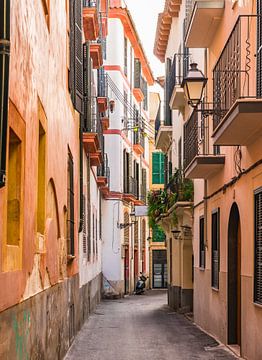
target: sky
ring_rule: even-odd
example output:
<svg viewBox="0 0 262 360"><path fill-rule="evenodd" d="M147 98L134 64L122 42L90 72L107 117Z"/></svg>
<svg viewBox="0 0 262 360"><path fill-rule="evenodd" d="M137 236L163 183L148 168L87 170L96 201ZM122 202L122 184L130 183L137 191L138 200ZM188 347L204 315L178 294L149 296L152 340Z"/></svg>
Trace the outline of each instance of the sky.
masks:
<svg viewBox="0 0 262 360"><path fill-rule="evenodd" d="M156 30L158 15L158 13L162 12L164 8L164 0L125 0L126 3L131 13L133 19L136 25L137 30L142 44L147 56L148 60L153 71L154 77L160 76L164 75L164 65L154 56L153 51Z"/></svg>

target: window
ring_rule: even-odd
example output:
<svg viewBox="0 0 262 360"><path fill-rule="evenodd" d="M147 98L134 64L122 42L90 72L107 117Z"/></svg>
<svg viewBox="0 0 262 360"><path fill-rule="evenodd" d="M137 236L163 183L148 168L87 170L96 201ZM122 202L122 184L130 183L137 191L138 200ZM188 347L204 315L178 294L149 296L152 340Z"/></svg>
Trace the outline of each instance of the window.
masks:
<svg viewBox="0 0 262 360"><path fill-rule="evenodd" d="M254 301L257 303L262 304L262 260L261 262L262 256L262 188L259 188L255 193L255 229L255 233L254 231L255 237L255 259L254 289Z"/></svg>
<svg viewBox="0 0 262 360"><path fill-rule="evenodd" d="M40 121L39 122L39 127L38 150L38 175L37 198L37 232L43 235L45 231L45 191L46 187L45 180L45 173L46 155L45 157L46 149L46 134L44 130Z"/></svg>
<svg viewBox="0 0 262 360"><path fill-rule="evenodd" d="M219 289L219 268L220 256L219 252L220 242L220 213L219 209L217 209L212 212L212 267L211 272L212 270L212 287Z"/></svg>
<svg viewBox="0 0 262 360"><path fill-rule="evenodd" d="M135 58L134 61L134 88L141 88L141 63L139 59Z"/></svg>
<svg viewBox="0 0 262 360"><path fill-rule="evenodd" d="M69 82L69 87L72 101L75 109L80 113L82 113L83 106L82 102L83 96L83 56L82 33L82 0L71 0L70 3L70 59Z"/></svg>
<svg viewBox="0 0 262 360"><path fill-rule="evenodd" d="M202 215L199 219L199 267L204 269L205 267L205 247L204 230L204 218Z"/></svg>
<svg viewBox="0 0 262 360"><path fill-rule="evenodd" d="M83 193L83 254L85 258L87 255L87 220L86 203L86 197Z"/></svg>
<svg viewBox="0 0 262 360"><path fill-rule="evenodd" d="M153 152L152 155L152 183L155 184L164 184L164 154L160 152Z"/></svg>
<svg viewBox="0 0 262 360"><path fill-rule="evenodd" d="M68 186L68 207L67 205L68 210L67 214L68 216L67 220L68 226L68 230L67 249L67 253L71 255L74 255L74 166L72 154L71 153L69 149L68 156L68 180L67 178Z"/></svg>

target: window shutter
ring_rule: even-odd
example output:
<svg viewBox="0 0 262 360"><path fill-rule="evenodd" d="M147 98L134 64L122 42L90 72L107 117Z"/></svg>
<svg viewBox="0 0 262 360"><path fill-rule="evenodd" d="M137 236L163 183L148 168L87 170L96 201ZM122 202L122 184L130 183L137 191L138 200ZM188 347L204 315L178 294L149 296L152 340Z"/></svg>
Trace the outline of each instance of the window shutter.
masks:
<svg viewBox="0 0 262 360"><path fill-rule="evenodd" d="M87 225L86 202L86 198L84 194L83 196L83 253L86 257L87 253Z"/></svg>
<svg viewBox="0 0 262 360"><path fill-rule="evenodd" d="M71 153L69 150L68 157L68 244L67 248L68 254L74 255L74 203L74 167L73 158Z"/></svg>
<svg viewBox="0 0 262 360"><path fill-rule="evenodd" d="M82 0L71 0L70 3L70 77L69 82L71 97L75 108L79 113L83 112L83 63L83 57L82 34Z"/></svg>
<svg viewBox="0 0 262 360"><path fill-rule="evenodd" d="M257 0L257 16L258 14L257 21L257 97L262 97L262 0Z"/></svg>
<svg viewBox="0 0 262 360"><path fill-rule="evenodd" d="M199 267L201 268L205 268L205 251L204 234L204 218L203 216L199 218Z"/></svg>
<svg viewBox="0 0 262 360"><path fill-rule="evenodd" d="M172 113L169 105L170 99L172 94L170 94L170 77L171 63L171 59L167 58L166 66L165 85L165 90L164 94L165 100L165 115L164 124L167 126L172 125L171 116Z"/></svg>
<svg viewBox="0 0 262 360"><path fill-rule="evenodd" d="M152 153L152 183L155 184L160 184L160 153Z"/></svg>
<svg viewBox="0 0 262 360"><path fill-rule="evenodd" d="M0 71L1 75L0 80L0 130L1 128L0 137L0 188L5 185L6 169L6 157L7 137L8 115L8 103L9 81L9 63L10 41L10 0L4 0L0 2L0 40L2 41L0 44Z"/></svg>
<svg viewBox="0 0 262 360"><path fill-rule="evenodd" d="M134 61L134 88L140 88L141 86L141 64L139 59L135 58Z"/></svg>
<svg viewBox="0 0 262 360"><path fill-rule="evenodd" d="M220 253L220 223L220 212L218 208L217 210L212 213L212 287L219 289L219 273Z"/></svg>
<svg viewBox="0 0 262 360"><path fill-rule="evenodd" d="M131 193L132 191L132 178L131 180L132 174L132 157L131 153L128 153L128 180L127 178L128 184L128 193Z"/></svg>
<svg viewBox="0 0 262 360"><path fill-rule="evenodd" d="M255 193L255 274L254 279L255 283L254 290L254 301L260 304L262 304L262 190L261 188L256 192Z"/></svg>
<svg viewBox="0 0 262 360"><path fill-rule="evenodd" d="M91 92L92 80L91 82L92 74L92 64L90 56L89 45L87 41L83 46L83 115L84 119L83 124L85 131L90 131L91 129L91 102L92 98L91 96Z"/></svg>

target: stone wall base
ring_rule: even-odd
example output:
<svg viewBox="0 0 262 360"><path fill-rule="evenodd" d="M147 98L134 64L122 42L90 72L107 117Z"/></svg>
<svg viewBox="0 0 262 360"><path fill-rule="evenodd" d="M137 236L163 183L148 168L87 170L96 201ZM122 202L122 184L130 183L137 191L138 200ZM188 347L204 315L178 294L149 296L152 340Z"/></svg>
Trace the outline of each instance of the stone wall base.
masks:
<svg viewBox="0 0 262 360"><path fill-rule="evenodd" d="M0 313L0 359L29 360L58 360L63 359L75 336L89 315L95 308L101 298L101 284L102 278L100 273L96 278L79 288L79 275L69 278L58 284L45 290L30 298Z"/></svg>
<svg viewBox="0 0 262 360"><path fill-rule="evenodd" d="M168 305L176 311L180 313L185 313L192 312L193 310L193 289L184 289L178 286L174 286L168 285Z"/></svg>

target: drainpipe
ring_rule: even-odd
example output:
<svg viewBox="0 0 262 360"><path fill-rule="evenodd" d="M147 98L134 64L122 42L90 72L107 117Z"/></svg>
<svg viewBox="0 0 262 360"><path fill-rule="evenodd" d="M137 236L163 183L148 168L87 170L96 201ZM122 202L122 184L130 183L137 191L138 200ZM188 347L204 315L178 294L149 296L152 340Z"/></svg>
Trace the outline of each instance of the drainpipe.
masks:
<svg viewBox="0 0 262 360"><path fill-rule="evenodd" d="M0 69L0 131L0 188L4 186L6 181L6 153L7 139L8 117L8 107L9 75L9 67L10 45L10 0L4 0L0 2Z"/></svg>
<svg viewBox="0 0 262 360"><path fill-rule="evenodd" d="M80 120L79 135L79 139L80 163L80 195L79 218L79 227L78 231L80 234L83 230L83 221L84 223L83 215L84 217L83 208L83 119L81 114L80 116Z"/></svg>

